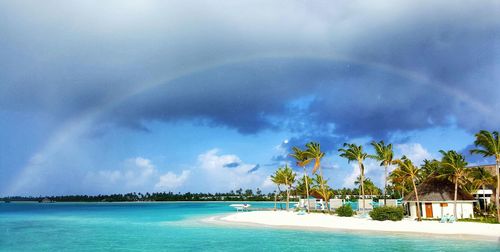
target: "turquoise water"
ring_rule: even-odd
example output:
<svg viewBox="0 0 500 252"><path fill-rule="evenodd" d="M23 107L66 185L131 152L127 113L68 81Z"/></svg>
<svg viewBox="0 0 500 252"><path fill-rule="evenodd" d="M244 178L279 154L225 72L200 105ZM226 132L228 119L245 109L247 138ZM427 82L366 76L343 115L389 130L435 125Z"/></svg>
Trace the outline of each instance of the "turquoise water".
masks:
<svg viewBox="0 0 500 252"><path fill-rule="evenodd" d="M499 242L481 241L466 241L457 239L431 238L412 235L362 234L358 233L290 230L269 228L226 226L205 223L198 220L210 215L234 212L228 203L61 203L49 204L27 203L0 203L0 251L461 251L500 251ZM268 203L251 203L255 206L272 206Z"/></svg>

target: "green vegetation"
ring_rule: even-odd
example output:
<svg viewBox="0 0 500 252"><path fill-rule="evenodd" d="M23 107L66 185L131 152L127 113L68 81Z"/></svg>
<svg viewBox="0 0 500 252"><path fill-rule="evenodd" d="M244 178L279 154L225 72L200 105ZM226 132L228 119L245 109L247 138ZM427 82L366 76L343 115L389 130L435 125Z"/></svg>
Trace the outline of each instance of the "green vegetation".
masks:
<svg viewBox="0 0 500 252"><path fill-rule="evenodd" d="M393 162L395 164L399 166L392 172L395 173L397 177L403 181L409 181L412 183L414 191L416 198L417 208L417 221L421 221L420 211L421 211L420 206L416 184L419 174L421 170L416 166L412 163L412 161L405 156L402 157L402 158Z"/></svg>
<svg viewBox="0 0 500 252"><path fill-rule="evenodd" d="M499 172L500 166L500 143L499 132L497 131L490 132L485 130L481 130L480 132L475 135L476 139L474 143L477 149L471 150L471 154L479 154L485 157L494 157L496 162L496 167L495 172L497 182L496 185L497 190L496 191L496 200L495 204L497 213L496 212L497 217L497 221L500 222L500 170Z"/></svg>
<svg viewBox="0 0 500 252"><path fill-rule="evenodd" d="M363 163L366 158L369 157L367 153L363 152L363 148L360 144L359 146L355 144L344 143L343 148L337 150L341 153L340 156L346 158L349 162L353 161L357 161L360 171L361 190L362 198L365 199L364 180L364 167ZM363 199L362 203L363 208L363 212L364 214L366 208L365 201Z"/></svg>
<svg viewBox="0 0 500 252"><path fill-rule="evenodd" d="M286 186L285 187L286 197L286 210L289 210L290 192L295 181L295 176L297 175L293 172L291 168L286 165L284 166L286 167L281 167L274 173L276 174L271 175L271 180L278 186L278 190L281 191L279 186L282 185Z"/></svg>
<svg viewBox="0 0 500 252"><path fill-rule="evenodd" d="M345 205L336 209L335 213L339 216L344 217L349 217L353 216L355 212L354 211L350 205Z"/></svg>
<svg viewBox="0 0 500 252"><path fill-rule="evenodd" d="M441 163L442 168L441 175L437 176L446 178L455 184L454 193L454 216L458 216L457 213L457 194L459 185L463 186L467 181L468 170L466 167L468 163L465 161L465 157L461 154L460 154L455 151L450 151L446 152L442 150L439 152L443 155Z"/></svg>
<svg viewBox="0 0 500 252"><path fill-rule="evenodd" d="M369 157L377 160L381 162L380 165L384 167L384 186L383 190L384 206L386 203L386 192L388 185L388 167L393 161L393 155L392 144L385 145L383 141L377 142L373 141L371 144L374 148L376 153L374 154L376 155L369 155Z"/></svg>
<svg viewBox="0 0 500 252"><path fill-rule="evenodd" d="M463 222L476 222L483 223L496 224L500 224L496 218L492 217L479 217L477 218L469 218L459 219L456 221Z"/></svg>
<svg viewBox="0 0 500 252"><path fill-rule="evenodd" d="M323 171L321 167L321 159L324 157L325 153L321 151L320 144L315 142L311 142L307 144L306 145L307 149L305 150L305 154L308 159L314 161L313 169L312 170L312 174L316 174L314 173L319 169L321 181L316 180L317 182L321 182L324 181L323 176ZM325 186L326 182L324 183L319 183L320 188L321 192L320 194L323 198L324 199L326 204L328 204L328 200L324 196L330 195L327 188Z"/></svg>
<svg viewBox="0 0 500 252"><path fill-rule="evenodd" d="M478 167L470 172L470 174L472 178L472 183L475 187L480 188L483 190L483 198L486 198L485 193L485 188L486 186L494 184L495 180L493 176L483 167ZM488 208L487 204L484 204L483 214L486 214L488 211L487 207Z"/></svg>
<svg viewBox="0 0 500 252"><path fill-rule="evenodd" d="M313 187L312 188L313 192L314 192L318 195L326 202L328 202L333 194L333 193L331 189L327 183L329 182L321 176L322 175L316 174L316 176L313 181L314 181ZM330 210L329 207L328 210Z"/></svg>
<svg viewBox="0 0 500 252"><path fill-rule="evenodd" d="M374 220L385 221L385 220L398 221L402 220L404 216L404 211L402 207L383 206L383 207L374 208L369 214L372 219Z"/></svg>
<svg viewBox="0 0 500 252"><path fill-rule="evenodd" d="M302 150L297 147L292 147L292 149L293 153L289 155L293 157L297 160L296 161L297 166L299 166L303 168L304 172L304 182L303 187L299 187L305 189L305 198L308 199L309 197L310 185L313 183L307 175L307 171L306 167L311 161L308 156L306 152ZM310 208L307 208L307 211L310 212Z"/></svg>

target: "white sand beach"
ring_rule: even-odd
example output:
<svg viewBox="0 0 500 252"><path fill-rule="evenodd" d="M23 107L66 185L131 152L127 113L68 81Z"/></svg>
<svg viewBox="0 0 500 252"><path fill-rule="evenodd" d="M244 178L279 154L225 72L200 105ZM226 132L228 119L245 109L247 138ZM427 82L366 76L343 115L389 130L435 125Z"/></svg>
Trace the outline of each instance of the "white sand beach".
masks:
<svg viewBox="0 0 500 252"><path fill-rule="evenodd" d="M329 230L339 230L387 232L400 233L416 233L440 235L447 235L459 237L467 237L500 241L500 224L490 224L465 222L445 223L440 223L436 221L426 221L418 222L413 220L405 219L401 221L374 221L369 218L349 217L340 217L332 215L313 213L305 215L299 215L295 212L277 211L255 211L251 212L240 212L222 217L217 220L232 223L240 223L280 227Z"/></svg>

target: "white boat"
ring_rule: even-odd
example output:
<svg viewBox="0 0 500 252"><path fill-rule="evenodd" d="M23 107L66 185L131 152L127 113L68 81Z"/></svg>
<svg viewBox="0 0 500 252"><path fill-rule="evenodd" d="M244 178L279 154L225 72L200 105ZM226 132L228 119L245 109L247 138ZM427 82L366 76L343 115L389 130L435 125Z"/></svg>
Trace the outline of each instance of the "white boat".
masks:
<svg viewBox="0 0 500 252"><path fill-rule="evenodd" d="M248 208L252 205L248 204L232 204L229 206L234 207L237 211L241 211L239 210L243 211L248 210Z"/></svg>

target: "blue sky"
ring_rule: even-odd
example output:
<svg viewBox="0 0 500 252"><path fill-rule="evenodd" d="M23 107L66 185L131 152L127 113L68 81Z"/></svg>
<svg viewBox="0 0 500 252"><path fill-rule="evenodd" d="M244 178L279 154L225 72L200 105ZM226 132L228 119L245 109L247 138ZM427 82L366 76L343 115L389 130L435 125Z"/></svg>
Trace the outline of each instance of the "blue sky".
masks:
<svg viewBox="0 0 500 252"><path fill-rule="evenodd" d="M91 194L138 191L213 192L245 188L274 190L267 177L280 165L294 163L286 156L292 146L302 146L309 141L318 141L327 153L322 165L333 187L351 187L358 173L356 167L339 158L336 150L344 141L366 145L374 139L394 143L397 156L405 154L418 163L427 158L440 158L438 151L452 149L467 152L474 140L473 134L481 129L498 130L500 102L500 25L498 1L483 1L479 4L468 1L359 1L246 1L228 2L196 1L66 1L0 1L0 195ZM382 184L382 170L374 161L367 161L367 175L378 184ZM468 156L469 163L485 163L491 161Z"/></svg>

